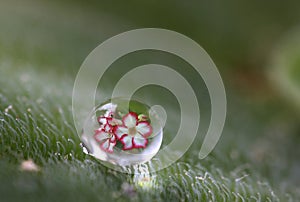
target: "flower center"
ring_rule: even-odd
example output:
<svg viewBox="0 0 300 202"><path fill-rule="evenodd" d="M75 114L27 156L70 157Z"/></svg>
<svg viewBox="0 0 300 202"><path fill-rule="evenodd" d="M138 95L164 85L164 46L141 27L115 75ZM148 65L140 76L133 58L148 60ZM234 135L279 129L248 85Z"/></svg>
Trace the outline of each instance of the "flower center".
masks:
<svg viewBox="0 0 300 202"><path fill-rule="evenodd" d="M134 136L137 132L136 127L131 127L133 128L129 128L128 131L129 135Z"/></svg>

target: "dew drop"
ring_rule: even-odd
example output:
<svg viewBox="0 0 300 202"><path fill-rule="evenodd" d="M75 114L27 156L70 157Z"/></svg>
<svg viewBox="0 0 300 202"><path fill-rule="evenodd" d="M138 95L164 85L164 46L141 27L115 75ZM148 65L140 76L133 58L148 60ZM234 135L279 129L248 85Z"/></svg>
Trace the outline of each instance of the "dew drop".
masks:
<svg viewBox="0 0 300 202"><path fill-rule="evenodd" d="M163 125L158 113L155 110L155 108L151 108L145 104L138 101L123 99L125 98L114 98L96 107L85 121L81 136L81 140L86 148L89 152L89 154L99 159L103 162L113 165L126 166L144 163L152 159L158 152L162 142L163 132Z"/></svg>
<svg viewBox="0 0 300 202"><path fill-rule="evenodd" d="M83 143L80 143L80 147L82 148L83 153L88 154L89 154L89 152L87 148L85 147Z"/></svg>
<svg viewBox="0 0 300 202"><path fill-rule="evenodd" d="M10 110L14 108L12 107L14 106L10 105L6 108L5 109L5 113L8 113L9 111Z"/></svg>

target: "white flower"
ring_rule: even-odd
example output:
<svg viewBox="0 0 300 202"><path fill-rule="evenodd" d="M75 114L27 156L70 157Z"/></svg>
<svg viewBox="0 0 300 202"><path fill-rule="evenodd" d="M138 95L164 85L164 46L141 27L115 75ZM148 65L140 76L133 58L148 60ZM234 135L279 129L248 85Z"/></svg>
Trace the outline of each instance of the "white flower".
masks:
<svg viewBox="0 0 300 202"><path fill-rule="evenodd" d="M147 146L148 142L147 136L148 138L152 133L152 128L148 121L138 121L138 117L136 113L132 112L127 113L122 119L122 125L116 125L114 128L113 132L123 145L123 150L129 150L135 148L144 148Z"/></svg>

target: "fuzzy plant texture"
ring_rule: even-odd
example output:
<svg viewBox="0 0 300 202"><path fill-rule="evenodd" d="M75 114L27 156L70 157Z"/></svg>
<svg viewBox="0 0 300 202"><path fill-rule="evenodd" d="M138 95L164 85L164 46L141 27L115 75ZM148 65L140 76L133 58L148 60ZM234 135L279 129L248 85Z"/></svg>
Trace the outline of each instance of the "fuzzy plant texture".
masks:
<svg viewBox="0 0 300 202"><path fill-rule="evenodd" d="M272 67L261 69L267 65L266 55L273 51L269 49L276 42L287 28L295 24L294 18L299 18L300 12L295 12L299 5L288 0L284 6L275 2L271 5L256 1L241 4L238 0L218 4L207 2L203 5L199 3L183 4L178 8L174 2L150 2L132 1L132 5L121 1L113 6L106 2L82 1L12 1L0 1L0 183L0 201L6 202L11 201L299 201L300 189L299 109L296 98L287 98L267 80L268 71L272 71ZM84 59L93 48L106 39L121 32L136 28L155 26L167 28L186 33L208 49L219 67L227 90L228 108L226 124L221 138L216 148L207 158L200 160L197 155L204 137L198 137L185 155L169 167L158 172L152 173L143 172L132 174L124 174L107 168L98 160L83 152L80 139L75 129L72 116L72 90L76 73ZM119 75L127 71L126 67L136 66L153 60L172 65L194 81L193 72L185 71L184 62L165 54L155 52L142 55L134 53L129 61L122 60L112 68L120 70L108 72L106 77L98 85L105 92L111 89ZM154 102L156 97L166 107L169 117L164 133L163 145L169 144L178 128L179 117L178 104L170 92L154 87L145 89L136 95ZM210 112L209 97L206 91L199 90L197 96L201 101L203 123L199 133L204 134L208 124ZM22 170L22 162L31 159L38 168L31 171ZM300 80L299 67L292 75L295 82ZM140 166L139 170L151 170L151 163ZM208 29L195 29L194 25L204 26ZM268 33L278 33L272 38L266 37ZM285 17L286 13L294 13L295 16ZM252 18L247 14L255 12L256 16ZM221 33L225 37L220 37L216 33ZM206 89L202 82L198 84ZM206 12L213 9L217 12ZM186 26L188 20L191 26ZM256 27L246 27L250 24ZM218 16L209 16L214 13Z"/></svg>

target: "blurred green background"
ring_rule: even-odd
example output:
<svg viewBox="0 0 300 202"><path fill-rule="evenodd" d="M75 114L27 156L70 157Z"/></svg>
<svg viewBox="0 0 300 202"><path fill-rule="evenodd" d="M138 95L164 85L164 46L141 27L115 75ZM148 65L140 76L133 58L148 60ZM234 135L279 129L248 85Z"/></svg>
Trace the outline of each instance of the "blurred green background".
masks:
<svg viewBox="0 0 300 202"><path fill-rule="evenodd" d="M300 196L300 103L300 2L291 0L283 1L236 1L154 1L72 1L0 0L0 192L0 201L111 201L245 201L298 201ZM198 160L199 143L208 127L210 115L210 105L208 93L203 82L184 61L172 55L156 51L145 51L130 54L115 62L99 84L99 90L106 93L98 102L104 101L120 76L133 67L149 63L165 64L175 69L190 79L200 102L200 108L203 121L200 126L199 137L185 155L176 163L169 168L149 176L127 175L115 172L106 168L95 159L83 153L73 124L71 106L71 97L74 80L77 72L86 56L103 41L115 35L129 30L148 27L163 28L179 32L193 39L205 49L218 67L226 89L228 102L227 119L223 134L215 150L204 160ZM167 110L169 117L165 131L164 145L171 141L178 128L178 104L174 96L169 91L156 86L141 88L135 95L140 98L163 105ZM20 162L31 158L40 168L40 172L25 172L19 170Z"/></svg>

